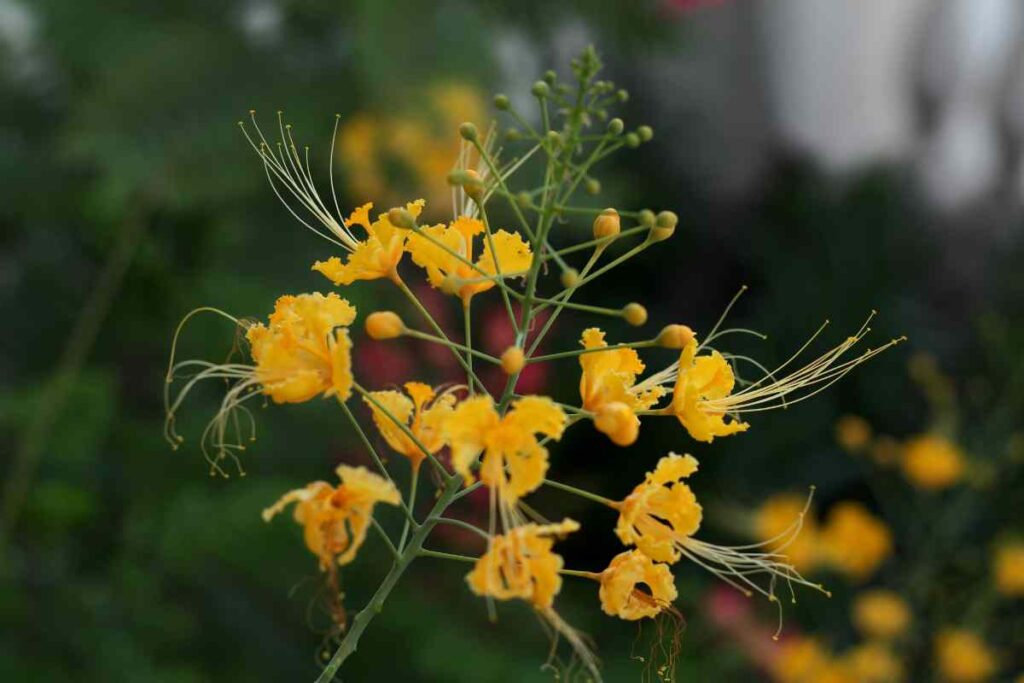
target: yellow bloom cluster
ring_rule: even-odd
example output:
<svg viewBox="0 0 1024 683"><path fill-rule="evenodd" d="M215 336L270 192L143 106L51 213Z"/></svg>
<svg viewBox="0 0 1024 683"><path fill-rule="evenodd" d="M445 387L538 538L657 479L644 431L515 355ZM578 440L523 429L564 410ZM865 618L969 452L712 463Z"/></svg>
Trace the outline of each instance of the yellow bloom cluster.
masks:
<svg viewBox="0 0 1024 683"><path fill-rule="evenodd" d="M559 442L570 425L587 421L622 448L637 442L643 417L674 416L693 440L705 442L749 430L744 414L785 407L816 394L898 340L850 357L846 353L867 335L867 323L840 344L797 369L784 372L818 335L774 371L720 348L719 339L738 330L719 330L721 319L701 341L687 325L670 324L652 339L609 344L601 327L585 327L577 349L543 355L537 349L560 313L569 309L619 319L636 328L647 323L648 309L636 302L611 308L570 301L577 291L628 258L673 236L679 218L672 212L601 210L571 205L577 188L599 189L592 166L619 147L635 147L653 137L647 125L627 132L623 120L606 116L608 103L626 98L610 82L596 79L601 63L589 49L573 63L574 85L559 84L553 71L530 90L543 105L544 131L508 131L529 146L508 163L498 157L494 126L483 136L472 122L459 125L462 147L442 164L440 150L400 116L349 121L332 140L330 205L319 195L307 152L300 153L290 126L278 118L279 142L269 143L255 118L241 128L261 161L273 191L300 223L339 249L311 266L337 287L386 279L406 298L429 329L418 329L391 310L374 310L365 318L365 334L374 341L428 342L443 348L465 373L436 385L418 381L367 389L363 377L354 376L350 331L357 309L335 293L280 296L266 324L245 322L213 309L246 333L252 364L172 360L167 385L192 372L178 396L167 394L168 438L178 444L173 418L186 394L202 379L226 380L227 393L202 439L217 448L210 461L217 472L224 457L235 458L254 421L244 402L263 394L276 403L302 403L319 396L334 398L381 474L346 465L338 466L339 485L316 481L286 493L263 513L267 521L292 504L306 544L328 576L354 560L372 527L395 560L372 603L362 610L326 667L323 680L334 675L407 567L420 556L470 562L469 590L492 601L517 599L529 603L556 635L568 641L593 680L601 676L586 641L553 609L565 575L594 580L603 612L630 621L673 614L677 591L671 567L684 557L749 595L758 592L777 604L776 581L809 585L796 568L824 561L861 580L891 552L886 528L856 504L837 505L823 528L806 519L809 535L800 537L808 504L781 504L761 517L764 544L719 547L696 538L705 512L687 482L698 466L695 457L673 453L661 458L624 500L616 501L548 478L551 442ZM450 221L427 225L424 198L372 215L373 203L364 203L343 218L333 187L333 152L337 147L363 194L384 197L377 133L385 127L392 134L389 150L431 180L447 173L454 211ZM599 572L568 569L553 544L580 528L571 518L552 525L522 500L545 485L617 509L616 535L627 548ZM516 388L531 364L564 359L580 363L579 404ZM512 337L498 358L474 347L472 302L487 292L499 292ZM400 271L416 266L428 285L458 299L464 329L458 342L407 284ZM487 541L476 557L429 549L433 529L442 524L461 526ZM453 503L479 486L489 490L487 527L446 516ZM593 216L593 240L556 249L553 228L579 214ZM542 186L513 190L510 179L532 157L547 163ZM657 346L679 352L674 363L648 375L639 351ZM488 202L504 201L519 230L498 229L489 218ZM395 477L374 444L381 441L408 463L408 477ZM424 463L433 470L430 512L418 509L417 492ZM354 394L362 399L380 439L366 435L348 400ZM374 519L377 504L400 507L403 527L393 538L387 519ZM607 247L632 236L642 238L628 252L597 267ZM506 383L500 394L476 372L483 362ZM737 370L746 361L764 371L759 380L746 381ZM592 252L579 271L565 260L584 248ZM557 289L546 293L542 277L558 268ZM597 121L608 121L603 135L587 131ZM405 478L409 495L401 497L394 478ZM510 111L510 98L497 96L496 108ZM441 99L465 101L453 90ZM434 207L437 193L423 191ZM876 662L869 652L855 659Z"/></svg>

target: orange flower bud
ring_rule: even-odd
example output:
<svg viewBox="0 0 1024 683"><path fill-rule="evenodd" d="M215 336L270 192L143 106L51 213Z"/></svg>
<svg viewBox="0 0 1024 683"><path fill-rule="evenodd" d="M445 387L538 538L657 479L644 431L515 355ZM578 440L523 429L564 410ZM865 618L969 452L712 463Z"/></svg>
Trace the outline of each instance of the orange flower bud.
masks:
<svg viewBox="0 0 1024 683"><path fill-rule="evenodd" d="M404 333L405 329L404 323L398 315L391 311L379 311L370 314L366 319L365 324L366 333L373 339L378 340L383 340L395 338L400 336Z"/></svg>

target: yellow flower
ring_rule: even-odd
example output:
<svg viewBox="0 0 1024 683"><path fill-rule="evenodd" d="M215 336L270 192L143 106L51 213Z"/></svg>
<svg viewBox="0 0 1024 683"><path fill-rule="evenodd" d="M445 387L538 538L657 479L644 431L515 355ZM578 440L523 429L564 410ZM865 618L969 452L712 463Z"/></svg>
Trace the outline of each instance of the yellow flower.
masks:
<svg viewBox="0 0 1024 683"><path fill-rule="evenodd" d="M818 540L818 527L815 518L807 515L808 504L805 498L791 494L781 494L769 498L759 507L754 516L754 534L773 552L785 552L788 561L800 572L811 571L819 563Z"/></svg>
<svg viewBox="0 0 1024 683"><path fill-rule="evenodd" d="M910 625L912 618L909 606L896 592L882 589L875 589L860 593L854 601L852 619L855 626L865 637L880 640L889 640L897 638L905 634Z"/></svg>
<svg viewBox="0 0 1024 683"><path fill-rule="evenodd" d="M484 453L479 478L488 486L500 492L505 501L516 501L541 485L548 467L548 451L538 443L536 435L541 434L557 440L561 437L567 420L563 411L547 397L527 396L514 401L504 416L499 416L490 396L476 396L461 402L445 422L444 435L451 448L451 458L454 469L465 477L467 484L473 481L472 466L479 455Z"/></svg>
<svg viewBox="0 0 1024 683"><path fill-rule="evenodd" d="M834 567L854 580L864 581L888 558L892 550L892 534L886 526L858 502L845 501L834 505L820 534L820 538L827 561Z"/></svg>
<svg viewBox="0 0 1024 683"><path fill-rule="evenodd" d="M872 430L870 425L864 418L854 415L844 415L836 422L836 440L841 447L848 452L853 453L861 451L869 445L872 437Z"/></svg>
<svg viewBox="0 0 1024 683"><path fill-rule="evenodd" d="M903 340L895 339L874 349L869 349L852 359L842 360L843 356L867 334L869 317L855 335L800 368L783 376L782 371L811 343L824 326L790 359L758 380L734 391L736 381L733 369L726 357L716 351L698 356L703 346L715 340L719 334L716 327L701 346L694 337L688 340L676 362L644 380L638 387L642 390L661 385L674 385L672 404L664 411L676 416L694 439L710 443L716 436L726 436L744 431L749 427L739 419L740 414L783 408L810 397L826 388L860 364Z"/></svg>
<svg viewBox="0 0 1024 683"><path fill-rule="evenodd" d="M961 629L945 629L936 636L935 643L936 666L944 680L953 683L979 683L992 677L997 669L996 656L982 640L972 632Z"/></svg>
<svg viewBox="0 0 1024 683"><path fill-rule="evenodd" d="M996 550L994 561L994 571L996 588L1001 593L1007 596L1016 597L1024 596L1024 543L1017 541L1012 541L999 546Z"/></svg>
<svg viewBox="0 0 1024 683"><path fill-rule="evenodd" d="M393 449L409 459L414 469L418 468L426 456L423 449L433 455L444 446L443 424L452 415L455 398L452 393L445 393L435 399L435 392L430 386L417 382L409 382L404 385L407 396L397 391L381 391L369 392L371 396L383 409L374 404L369 398L364 399L371 410L373 419L382 436ZM411 438L395 423L396 419L408 428L420 445Z"/></svg>
<svg viewBox="0 0 1024 683"><path fill-rule="evenodd" d="M254 376L264 393L278 403L304 402L320 394L346 400L350 396L353 379L351 369L351 343L346 327L355 319L356 309L346 300L333 293L326 295L314 293L294 296L288 295L278 298L267 326L257 322L246 331L255 365Z"/></svg>
<svg viewBox="0 0 1024 683"><path fill-rule="evenodd" d="M920 489L931 491L944 489L960 481L966 468L963 455L957 446L941 436L933 435L922 435L909 440L904 447L902 463L904 474L909 481Z"/></svg>
<svg viewBox="0 0 1024 683"><path fill-rule="evenodd" d="M473 262L473 237L485 232L483 221L463 215L447 225L426 226L410 236L407 248L414 262L427 271L428 280L433 287L440 288L447 278L455 279L454 290L466 305L475 294L489 290L495 286L495 280L489 278L497 275L499 267L502 276L522 275L529 269L533 258L529 244L523 240L520 234L499 230L483 241L483 253L472 267L462 260ZM494 253L490 246L493 241ZM452 252L462 257L458 259Z"/></svg>
<svg viewBox="0 0 1024 683"><path fill-rule="evenodd" d="M237 453L245 449L244 440L255 440L255 419L245 403L263 393L277 403L295 403L308 401L318 395L346 400L350 397L353 381L351 366L351 341L346 327L355 320L356 310L348 301L333 294L312 293L279 297L267 324L239 320L221 311L210 308L196 309L183 319L174 337L164 396L166 413L165 437L175 448L185 439L175 431L177 412L191 391L204 380L227 382L227 389L217 411L207 424L200 440L202 451L210 464L212 473L227 474L221 465L224 460L232 458L242 473ZM217 364L201 360L175 361L175 354L178 338L186 322L201 312L212 312L230 320L246 332L253 363L228 362ZM171 387L178 374L186 372L188 380L177 394L172 396Z"/></svg>
<svg viewBox="0 0 1024 683"><path fill-rule="evenodd" d="M599 595L603 612L627 620L635 620L656 616L669 606L678 596L671 571L667 565L653 562L647 555L635 550L619 553L601 574Z"/></svg>
<svg viewBox="0 0 1024 683"><path fill-rule="evenodd" d="M709 355L697 357L697 340L691 340L681 352L671 406L671 410L695 440L711 443L716 436L726 436L748 430L749 425L731 418L727 421L725 411L711 407L713 401L725 399L732 393L735 382L732 368L720 353L714 351Z"/></svg>
<svg viewBox="0 0 1024 683"><path fill-rule="evenodd" d="M897 683L904 678L902 664L885 643L870 642L859 645L844 653L842 660L845 669L851 676L853 680L859 683Z"/></svg>
<svg viewBox="0 0 1024 683"><path fill-rule="evenodd" d="M634 412L651 408L667 392L660 386L641 391L635 388L636 378L645 368L636 351L630 347L605 351L594 351L582 354L579 358L581 367L580 392L583 409L595 413L595 426L610 437L613 442L621 446L631 445L637 437L640 422ZM583 332L581 341L585 350L608 347L604 332L597 328L588 328Z"/></svg>
<svg viewBox="0 0 1024 683"><path fill-rule="evenodd" d="M671 453L659 460L657 465L624 501L614 505L620 511L615 533L625 545L633 545L654 561L674 563L684 556L748 595L757 592L775 601L774 588L777 578L821 589L808 582L789 564L783 555L767 552L760 545L735 547L713 545L693 538L702 521L702 509L691 489L682 480L697 471L698 463L692 456ZM753 580L760 575L768 575L768 588L764 588Z"/></svg>
<svg viewBox="0 0 1024 683"><path fill-rule="evenodd" d="M334 561L339 565L345 565L353 561L366 536L375 504L382 503L399 506L401 499L399 492L391 482L362 468L342 465L335 470L342 483L335 487L323 481L315 481L303 488L290 491L262 513L264 521L269 521L289 505L295 503L294 520L304 528L304 537L307 548L319 558L321 569L327 571Z"/></svg>
<svg viewBox="0 0 1024 683"><path fill-rule="evenodd" d="M375 222L370 223L369 212L373 204L367 203L352 212L345 226L360 225L367 235L361 241L353 237L354 242L346 245L351 251L344 263L337 255L325 261L318 261L311 267L338 285L348 285L358 280L370 280L384 278L398 279L397 267L403 255L410 232L398 228L391 224L387 213L380 214ZM406 204L406 209L414 218L419 216L426 202L420 199Z"/></svg>
<svg viewBox="0 0 1024 683"><path fill-rule="evenodd" d="M505 534L493 537L487 552L480 557L466 579L472 591L477 595L495 598L500 600L523 599L539 609L551 608L561 586L560 571L563 565L562 557L551 551L555 540L579 529L579 524L571 519L564 519L561 523L544 525L530 524L516 527Z"/></svg>

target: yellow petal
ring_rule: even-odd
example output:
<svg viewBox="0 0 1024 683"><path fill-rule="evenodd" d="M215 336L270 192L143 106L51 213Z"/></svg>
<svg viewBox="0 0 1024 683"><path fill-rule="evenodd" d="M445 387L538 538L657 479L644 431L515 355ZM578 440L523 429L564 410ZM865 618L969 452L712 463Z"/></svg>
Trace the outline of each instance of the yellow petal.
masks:
<svg viewBox="0 0 1024 683"><path fill-rule="evenodd" d="M499 424L499 417L489 396L479 396L467 399L456 406L444 425L445 438L450 445L452 465L457 472L463 475L468 484L474 480L470 468L477 457L485 447L487 435Z"/></svg>
<svg viewBox="0 0 1024 683"><path fill-rule="evenodd" d="M409 398L397 391L374 391L369 394L383 409L371 402L368 397L364 400L370 408L373 420L383 438L396 451L408 457L417 454L419 450L404 432L385 411L389 412L393 417L404 425L408 426L414 410L413 402ZM425 457L422 453L419 458Z"/></svg>
<svg viewBox="0 0 1024 683"><path fill-rule="evenodd" d="M511 409L505 419L506 423L530 433L540 433L555 439L560 439L566 425L566 416L560 407L547 397L535 396L526 396L513 402Z"/></svg>
<svg viewBox="0 0 1024 683"><path fill-rule="evenodd" d="M533 257L528 243L523 240L519 233L510 233L504 230L500 230L492 235L491 240L484 240L484 253L477 263L478 269L489 275L496 275L495 259L490 247L490 242L493 241L494 251L497 255L497 262L503 275L519 274L529 270ZM494 285L492 282L485 283L489 288Z"/></svg>

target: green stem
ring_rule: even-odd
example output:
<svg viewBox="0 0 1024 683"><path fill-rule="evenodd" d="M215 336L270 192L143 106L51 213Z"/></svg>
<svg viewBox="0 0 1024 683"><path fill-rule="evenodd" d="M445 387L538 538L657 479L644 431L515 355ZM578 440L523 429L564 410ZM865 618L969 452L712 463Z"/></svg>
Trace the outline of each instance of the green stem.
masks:
<svg viewBox="0 0 1024 683"><path fill-rule="evenodd" d="M472 532L480 536L486 540L490 540L490 535L485 531L474 525L459 519L444 517L440 517L433 521L459 527Z"/></svg>
<svg viewBox="0 0 1024 683"><path fill-rule="evenodd" d="M384 477L386 479L394 485L394 482L387 468L384 464L382 459L348 406L346 401L338 401L343 411L355 430L360 439ZM417 524L407 503L403 499L400 506L405 515L407 523Z"/></svg>
<svg viewBox="0 0 1024 683"><path fill-rule="evenodd" d="M480 559L468 556L427 549L421 549L419 553L419 557L431 557L439 559L444 559L472 563L476 563Z"/></svg>
<svg viewBox="0 0 1024 683"><path fill-rule="evenodd" d="M544 258L552 258L556 255L564 255L585 250L598 245L608 245L613 241L639 233L644 232L649 232L649 226L639 225L621 231L615 238L610 237L598 238L575 244L550 253Z"/></svg>
<svg viewBox="0 0 1024 683"><path fill-rule="evenodd" d="M536 363L572 357L576 357L587 354L599 352L630 348L634 349L655 347L659 345L656 340L642 340L642 341L623 343L600 347L576 349L539 356L535 356L527 359L526 363Z"/></svg>
<svg viewBox="0 0 1024 683"><path fill-rule="evenodd" d="M544 479L544 485L550 486L592 501L604 505L618 509L619 503L608 498L578 488L570 485L548 479Z"/></svg>
<svg viewBox="0 0 1024 683"><path fill-rule="evenodd" d="M400 553L398 549L391 540L387 533L375 518L371 516L371 525L384 542L395 560L397 562L400 558Z"/></svg>
<svg viewBox="0 0 1024 683"><path fill-rule="evenodd" d="M406 328L403 333L404 335L430 342L437 343L448 347L482 359L495 364L500 364L500 359L472 348L466 345L460 344L413 329Z"/></svg>
<svg viewBox="0 0 1024 683"><path fill-rule="evenodd" d="M408 498L408 505L413 513L412 518L407 518L405 522L398 546L399 550L404 549L407 537L411 527L411 523L414 515L417 494L417 490L420 468L418 464L412 469Z"/></svg>
<svg viewBox="0 0 1024 683"><path fill-rule="evenodd" d="M401 278L395 277L394 282L410 301L435 332L439 338L443 339L451 349L456 359L467 373L467 376L474 380L483 388L482 382L472 373L472 369L466 364L465 360L452 343L445 333L432 316L408 287Z"/></svg>
<svg viewBox="0 0 1024 683"><path fill-rule="evenodd" d="M462 483L462 477L454 476L448 478L440 496L430 512L426 521L416 530L369 602L354 618L350 627L338 648L316 680L316 683L329 683L347 658L355 652L360 638L371 621L383 608L385 602L401 577L409 566L421 553L423 543L437 522L429 522L430 518L440 516L448 506Z"/></svg>

